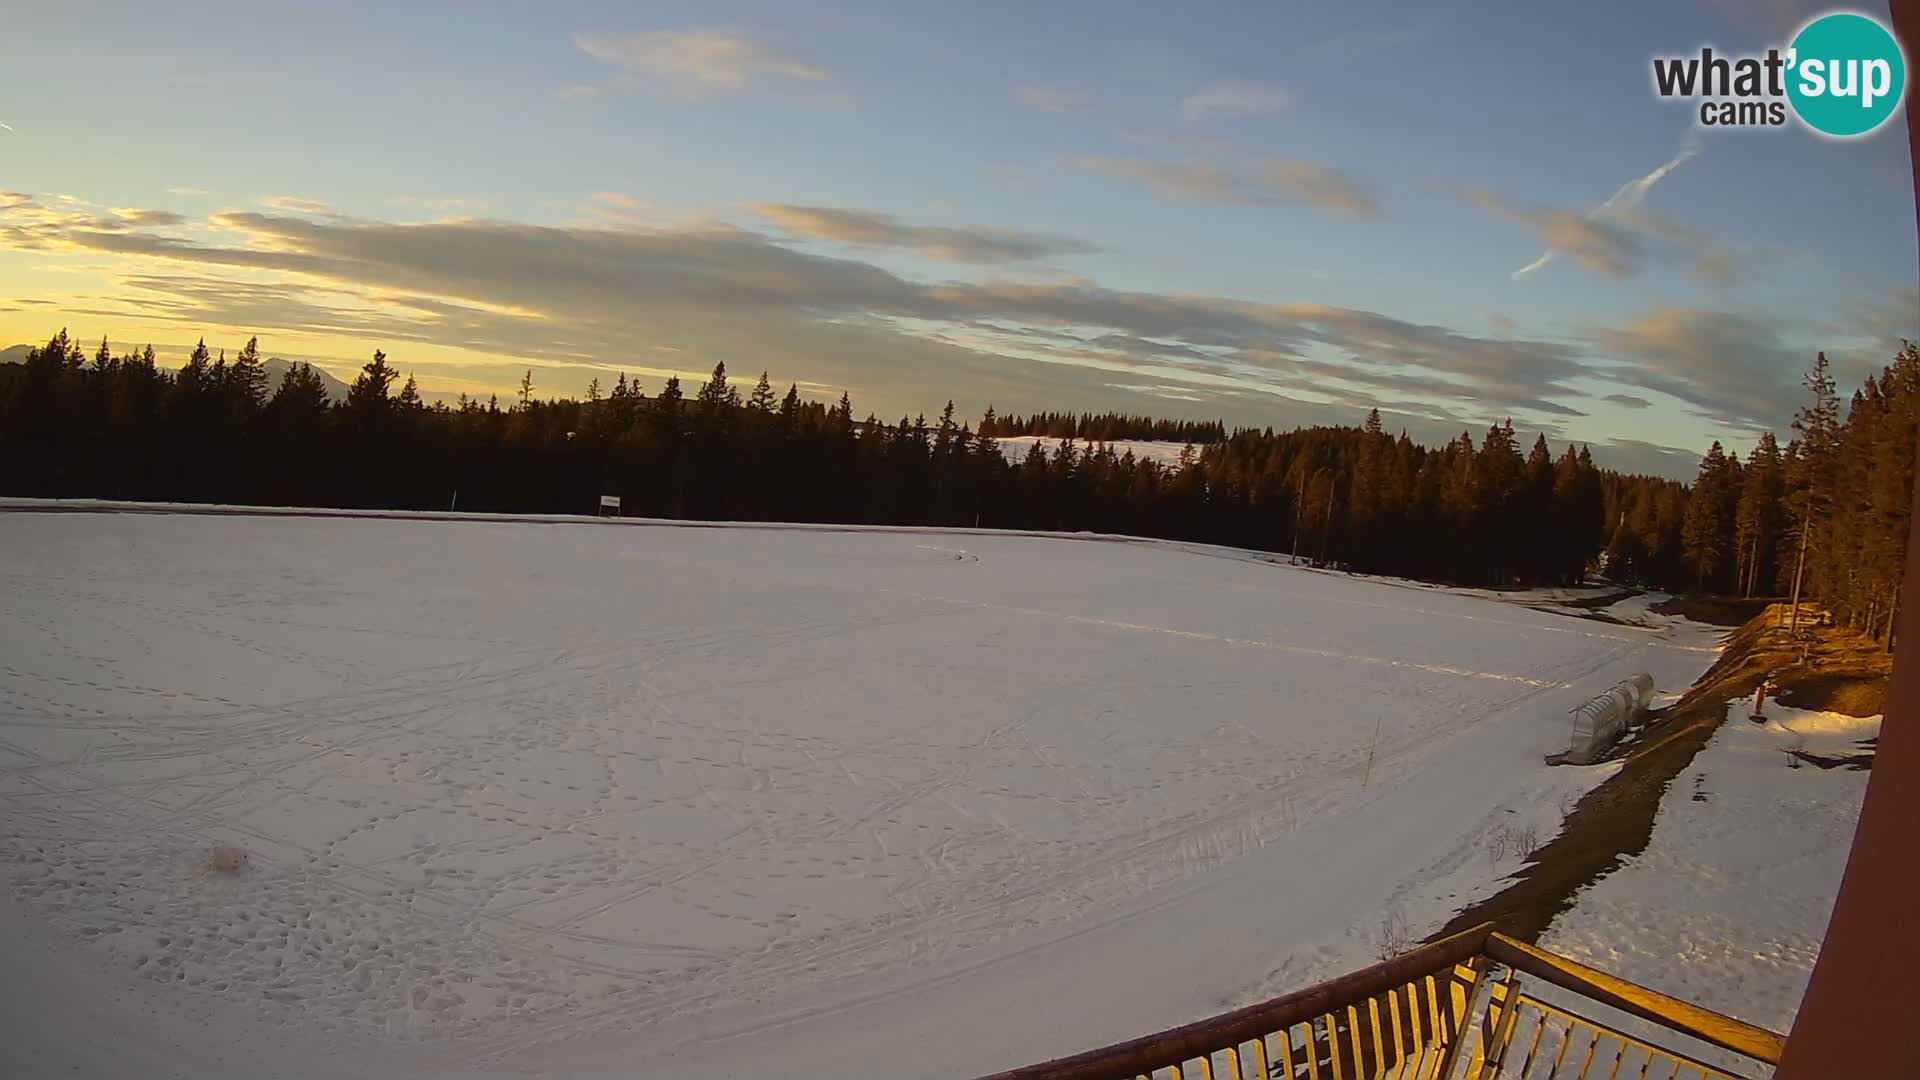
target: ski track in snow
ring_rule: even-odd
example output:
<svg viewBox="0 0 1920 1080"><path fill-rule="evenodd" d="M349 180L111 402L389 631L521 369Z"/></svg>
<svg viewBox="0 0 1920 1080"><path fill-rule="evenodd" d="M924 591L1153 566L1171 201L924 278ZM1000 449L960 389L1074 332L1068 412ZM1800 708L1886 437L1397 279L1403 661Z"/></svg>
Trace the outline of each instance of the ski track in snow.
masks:
<svg viewBox="0 0 1920 1080"><path fill-rule="evenodd" d="M0 863L24 912L126 978L241 1008L375 1070L424 1041L457 1073L490 1063L583 1075L629 1072L635 1055L671 1055L688 1076L736 1071L740 1032L803 1031L754 1050L807 1075L872 1026L862 1015L950 986L998 997L1021 955L1151 926L1160 945L1185 905L1219 902L1242 946L1231 961L1119 997L1126 1007L1038 1017L986 1040L957 1019L917 1068L929 1075L998 1067L1177 1022L1370 959L1379 912L1391 904L1422 934L1520 864L1483 855L1484 837L1519 815L1555 829L1562 803L1607 773L1539 765L1566 741L1566 708L1632 670L1653 670L1663 690L1685 686L1708 661L1713 635L1684 624L1613 627L1440 592L1419 598L1387 585L1156 546L972 533L577 527L332 518L0 513L0 821ZM1381 849L1365 868L1321 857L1314 872L1341 903L1290 907L1237 881L1358 842ZM1090 982L1156 979L1106 948ZM237 876L205 869L213 845L245 847L252 864ZM1444 803L1405 838L1391 822Z"/></svg>

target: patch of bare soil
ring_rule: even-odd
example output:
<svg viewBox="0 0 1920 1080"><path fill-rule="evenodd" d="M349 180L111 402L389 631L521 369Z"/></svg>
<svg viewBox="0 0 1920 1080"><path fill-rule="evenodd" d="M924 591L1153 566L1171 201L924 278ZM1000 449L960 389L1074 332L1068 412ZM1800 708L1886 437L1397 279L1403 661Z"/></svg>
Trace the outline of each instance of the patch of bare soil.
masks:
<svg viewBox="0 0 1920 1080"><path fill-rule="evenodd" d="M1677 596L1650 607L1650 611L1661 614L1682 616L1696 622L1740 628L1778 601L1767 598L1752 598L1693 596Z"/></svg>

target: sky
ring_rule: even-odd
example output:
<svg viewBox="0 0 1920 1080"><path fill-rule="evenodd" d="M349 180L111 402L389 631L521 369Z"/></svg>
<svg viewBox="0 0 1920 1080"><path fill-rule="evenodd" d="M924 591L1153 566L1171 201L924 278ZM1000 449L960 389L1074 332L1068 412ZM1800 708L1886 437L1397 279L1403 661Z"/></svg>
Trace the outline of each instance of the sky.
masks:
<svg viewBox="0 0 1920 1080"><path fill-rule="evenodd" d="M0 16L10 72L0 94L0 345L41 342L63 326L88 343L147 344L175 366L196 340L313 362L348 380L377 347L432 395L511 393L531 368L538 396L577 396L626 372L652 394L669 374L700 380L717 364L890 420L905 414L1114 410L1279 428L1360 422L1369 408L1426 442L1500 423L1590 445L1605 465L1688 477L1712 440L1744 452L1761 430L1786 431L1815 351L1826 350L1847 393L1920 329L1912 182L1902 124L1844 143L1799 128L1715 131L1651 90L1651 56L1778 46L1823 5L1790 0L1569 5L1493 0L1456 13L1428 3L889 2L798 5L785 2L186 4L13 1Z"/></svg>

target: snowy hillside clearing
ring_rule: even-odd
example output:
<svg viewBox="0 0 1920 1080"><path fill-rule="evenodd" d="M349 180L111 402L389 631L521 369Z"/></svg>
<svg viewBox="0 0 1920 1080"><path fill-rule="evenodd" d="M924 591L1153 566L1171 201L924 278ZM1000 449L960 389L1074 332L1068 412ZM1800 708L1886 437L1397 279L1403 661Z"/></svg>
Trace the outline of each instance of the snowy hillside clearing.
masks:
<svg viewBox="0 0 1920 1080"><path fill-rule="evenodd" d="M1164 466L1177 465L1185 444L1175 443L1128 440L1105 442L1072 439L1077 453L1093 452L1103 447L1110 449L1117 458L1131 452L1137 461L1152 461ZM1050 461L1058 452L1061 445L1070 440L1046 436L1009 436L997 438L1003 456L1011 463L1017 464L1024 461L1034 445L1038 444ZM1196 457L1205 447L1196 445L1194 449Z"/></svg>
<svg viewBox="0 0 1920 1080"><path fill-rule="evenodd" d="M1614 626L1170 547L992 534L149 514L0 512L0 793L9 939L46 942L19 962L62 972L43 992L6 997L6 1024L49 1063L151 1076L156 1065L207 1075L633 1075L638 1062L679 1077L827 1073L884 1059L896 1075L949 1076L1037 1060L1186 1020L1373 959L1390 911L1416 937L1522 864L1518 836L1549 834L1568 799L1607 773L1541 765L1566 739L1566 709L1634 670L1683 687L1710 661L1711 632ZM85 1047L49 1040L64 1009L93 1015ZM249 853L237 874L208 865L217 846Z"/></svg>

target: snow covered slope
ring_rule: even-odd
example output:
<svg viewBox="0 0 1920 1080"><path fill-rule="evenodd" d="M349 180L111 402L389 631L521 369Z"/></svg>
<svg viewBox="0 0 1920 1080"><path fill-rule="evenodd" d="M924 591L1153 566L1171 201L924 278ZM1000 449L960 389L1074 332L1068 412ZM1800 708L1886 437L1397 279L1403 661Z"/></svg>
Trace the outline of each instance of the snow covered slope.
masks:
<svg viewBox="0 0 1920 1080"><path fill-rule="evenodd" d="M1151 461L1170 466L1178 463L1184 445L1179 443L1121 440L1104 443L1090 443L1084 440L1075 440L1076 451L1082 452L1102 446L1109 447L1116 456L1131 452L1138 461ZM1003 455L1009 462L1017 464L1025 460L1034 444L1039 444L1046 455L1051 459L1065 439L1043 436L1009 436L997 439ZM1198 454L1202 447L1196 446L1194 451Z"/></svg>
<svg viewBox="0 0 1920 1080"><path fill-rule="evenodd" d="M0 864L15 898L0 914L8 941L45 941L20 961L71 976L4 997L0 1031L36 1032L39 1061L146 1077L162 1065L198 1075L818 1075L885 1062L889 1076L952 1076L1040 1059L1179 1022L1372 959L1390 911L1421 935L1518 866L1517 822L1550 836L1565 799L1605 773L1541 765L1567 739L1567 708L1635 669L1683 687L1711 660L1709 631L1619 626L1162 546L984 534L8 511L0 515ZM48 1042L49 1025L76 1006L92 1017L85 1047ZM238 874L208 866L216 845L249 852Z"/></svg>
<svg viewBox="0 0 1920 1080"><path fill-rule="evenodd" d="M1878 736L1880 717L1860 719L1767 703L1765 724L1748 723L1749 701L1731 703L1729 720L1665 794L1647 850L1581 893L1573 909L1558 917L1541 944L1646 985L1777 1031L1789 1030L1812 972L1849 853L1869 774L1841 767L1821 768L1789 755L1796 748L1831 762L1861 753L1860 742Z"/></svg>

